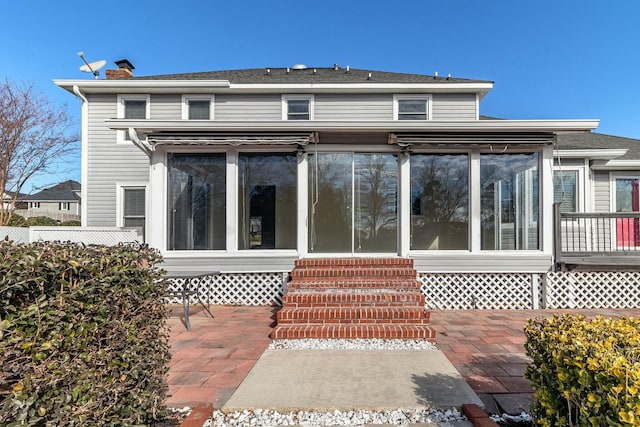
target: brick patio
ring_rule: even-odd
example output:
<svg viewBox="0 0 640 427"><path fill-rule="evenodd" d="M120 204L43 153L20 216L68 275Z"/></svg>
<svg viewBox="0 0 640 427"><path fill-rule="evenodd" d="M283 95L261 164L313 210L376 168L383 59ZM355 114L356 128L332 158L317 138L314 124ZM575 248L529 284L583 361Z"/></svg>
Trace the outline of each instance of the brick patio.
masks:
<svg viewBox="0 0 640 427"><path fill-rule="evenodd" d="M194 406L213 403L214 407L221 407L232 394L270 343L269 336L275 324L277 307L213 306L214 320L193 309L191 319L192 331L187 331L178 316L181 309L174 310L174 315L169 319L171 352L173 356L168 377L170 397L167 402L169 407ZM486 396L530 396L532 389L523 374L529 360L525 354L523 327L529 317L549 316L560 312L580 313L589 317L597 314L608 317L627 316L640 317L640 309L608 309L602 310L493 310L444 311L436 310L431 312L431 324L436 331L436 342L438 346L474 390L487 402Z"/></svg>

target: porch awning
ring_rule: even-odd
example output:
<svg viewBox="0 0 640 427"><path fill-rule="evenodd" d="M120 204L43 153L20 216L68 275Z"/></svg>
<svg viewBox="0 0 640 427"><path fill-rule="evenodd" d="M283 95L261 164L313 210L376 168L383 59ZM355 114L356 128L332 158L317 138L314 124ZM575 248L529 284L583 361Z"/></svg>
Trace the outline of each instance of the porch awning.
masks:
<svg viewBox="0 0 640 427"><path fill-rule="evenodd" d="M182 133L168 134L164 133L156 134L149 134L146 139L151 146L166 145L180 146L189 145L205 146L216 145L229 145L233 146L248 145L299 145L304 146L310 143L318 141L318 136L316 132L307 132L303 133Z"/></svg>
<svg viewBox="0 0 640 427"><path fill-rule="evenodd" d="M482 146L505 145L549 145L555 143L556 137L554 133L390 133L388 143L395 144L405 147L414 145L440 147L463 146Z"/></svg>

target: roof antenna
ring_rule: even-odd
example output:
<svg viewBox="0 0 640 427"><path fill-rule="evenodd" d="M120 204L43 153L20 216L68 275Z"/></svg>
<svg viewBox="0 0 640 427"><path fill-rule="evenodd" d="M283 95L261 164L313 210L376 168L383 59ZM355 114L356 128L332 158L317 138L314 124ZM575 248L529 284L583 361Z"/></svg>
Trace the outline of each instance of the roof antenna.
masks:
<svg viewBox="0 0 640 427"><path fill-rule="evenodd" d="M99 79L99 70L106 64L106 60L101 60L90 63L86 60L83 52L79 51L77 54L83 61L85 64L79 67L80 71L85 72L89 72L94 75L95 79Z"/></svg>

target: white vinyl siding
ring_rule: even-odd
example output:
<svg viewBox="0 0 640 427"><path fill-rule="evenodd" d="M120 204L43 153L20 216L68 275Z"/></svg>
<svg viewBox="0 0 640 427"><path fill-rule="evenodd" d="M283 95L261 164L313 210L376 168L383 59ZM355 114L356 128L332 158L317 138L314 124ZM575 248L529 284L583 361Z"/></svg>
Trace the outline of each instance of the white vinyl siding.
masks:
<svg viewBox="0 0 640 427"><path fill-rule="evenodd" d="M477 102L475 94L462 94L434 94L432 101L432 120L450 121L463 120L475 120L477 112Z"/></svg>
<svg viewBox="0 0 640 427"><path fill-rule="evenodd" d="M160 94L161 95L151 94L150 114L150 118L156 120L173 120L181 118L181 95L166 94L168 95Z"/></svg>
<svg viewBox="0 0 640 427"><path fill-rule="evenodd" d="M593 171L594 188L594 206L596 212L611 212L610 180L608 171L607 171Z"/></svg>
<svg viewBox="0 0 640 427"><path fill-rule="evenodd" d="M282 111L281 96L278 94L268 94L266 95L216 95L215 100L215 112L216 120L223 121L242 121L265 120L277 121L282 119Z"/></svg>
<svg viewBox="0 0 640 427"><path fill-rule="evenodd" d="M392 104L392 96L383 94L358 94L348 95L326 94L320 94L315 96L315 120L333 120L338 121L342 120L346 121L350 120L357 121L389 121L393 119Z"/></svg>
<svg viewBox="0 0 640 427"><path fill-rule="evenodd" d="M138 148L132 144L116 144L116 131L108 129L105 124L105 120L116 117L117 96L113 95L89 95L88 143L87 150L87 180L83 184L86 188L86 200L81 201L87 205L87 226L116 226L116 181L143 182L148 182L149 170L149 158Z"/></svg>

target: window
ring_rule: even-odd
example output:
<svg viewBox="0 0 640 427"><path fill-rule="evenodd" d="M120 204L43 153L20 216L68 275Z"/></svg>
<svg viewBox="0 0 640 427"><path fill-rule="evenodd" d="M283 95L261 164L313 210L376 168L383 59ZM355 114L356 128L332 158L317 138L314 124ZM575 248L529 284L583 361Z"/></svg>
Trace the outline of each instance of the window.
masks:
<svg viewBox="0 0 640 427"><path fill-rule="evenodd" d="M481 249L486 250L533 250L539 248L538 214L539 198L538 184L539 180L538 153L523 153L521 154L481 154L480 162L481 208Z"/></svg>
<svg viewBox="0 0 640 427"><path fill-rule="evenodd" d="M146 119L146 101L142 100L124 100L124 119Z"/></svg>
<svg viewBox="0 0 640 427"><path fill-rule="evenodd" d="M283 96L283 120L313 120L313 96Z"/></svg>
<svg viewBox="0 0 640 427"><path fill-rule="evenodd" d="M140 188L130 187L122 189L122 198L123 202L122 209L122 226L125 227L137 228L142 236L144 237L145 225L145 208L146 204L145 197L145 188Z"/></svg>
<svg viewBox="0 0 640 427"><path fill-rule="evenodd" d="M213 96L182 96L182 118L189 120L213 120Z"/></svg>
<svg viewBox="0 0 640 427"><path fill-rule="evenodd" d="M578 212L578 170L555 170L553 177L554 203L560 203L560 212Z"/></svg>
<svg viewBox="0 0 640 427"><path fill-rule="evenodd" d="M63 210L68 211L70 208L70 203L68 202L60 202L59 205L59 210Z"/></svg>
<svg viewBox="0 0 640 427"><path fill-rule="evenodd" d="M428 120L430 116L430 96L420 95L396 95L394 98L394 118L398 120Z"/></svg>
<svg viewBox="0 0 640 427"><path fill-rule="evenodd" d="M142 120L150 118L150 99L149 95L118 95L117 110L117 117L120 118L134 120ZM125 131L118 131L118 143L129 141Z"/></svg>
<svg viewBox="0 0 640 427"><path fill-rule="evenodd" d="M410 249L415 250L469 250L469 159L467 154L415 154L410 157L411 195L411 234Z"/></svg>
<svg viewBox="0 0 640 427"><path fill-rule="evenodd" d="M226 246L226 155L222 153L194 154L168 153L168 249L173 250L223 250Z"/></svg>
<svg viewBox="0 0 640 427"><path fill-rule="evenodd" d="M238 216L238 246L239 250L248 249L296 249L297 223L296 217L297 211L297 159L295 153L271 153L265 154L243 153L239 156L238 169L239 197Z"/></svg>
<svg viewBox="0 0 640 427"><path fill-rule="evenodd" d="M29 205L30 208L40 208L40 202L30 202Z"/></svg>

